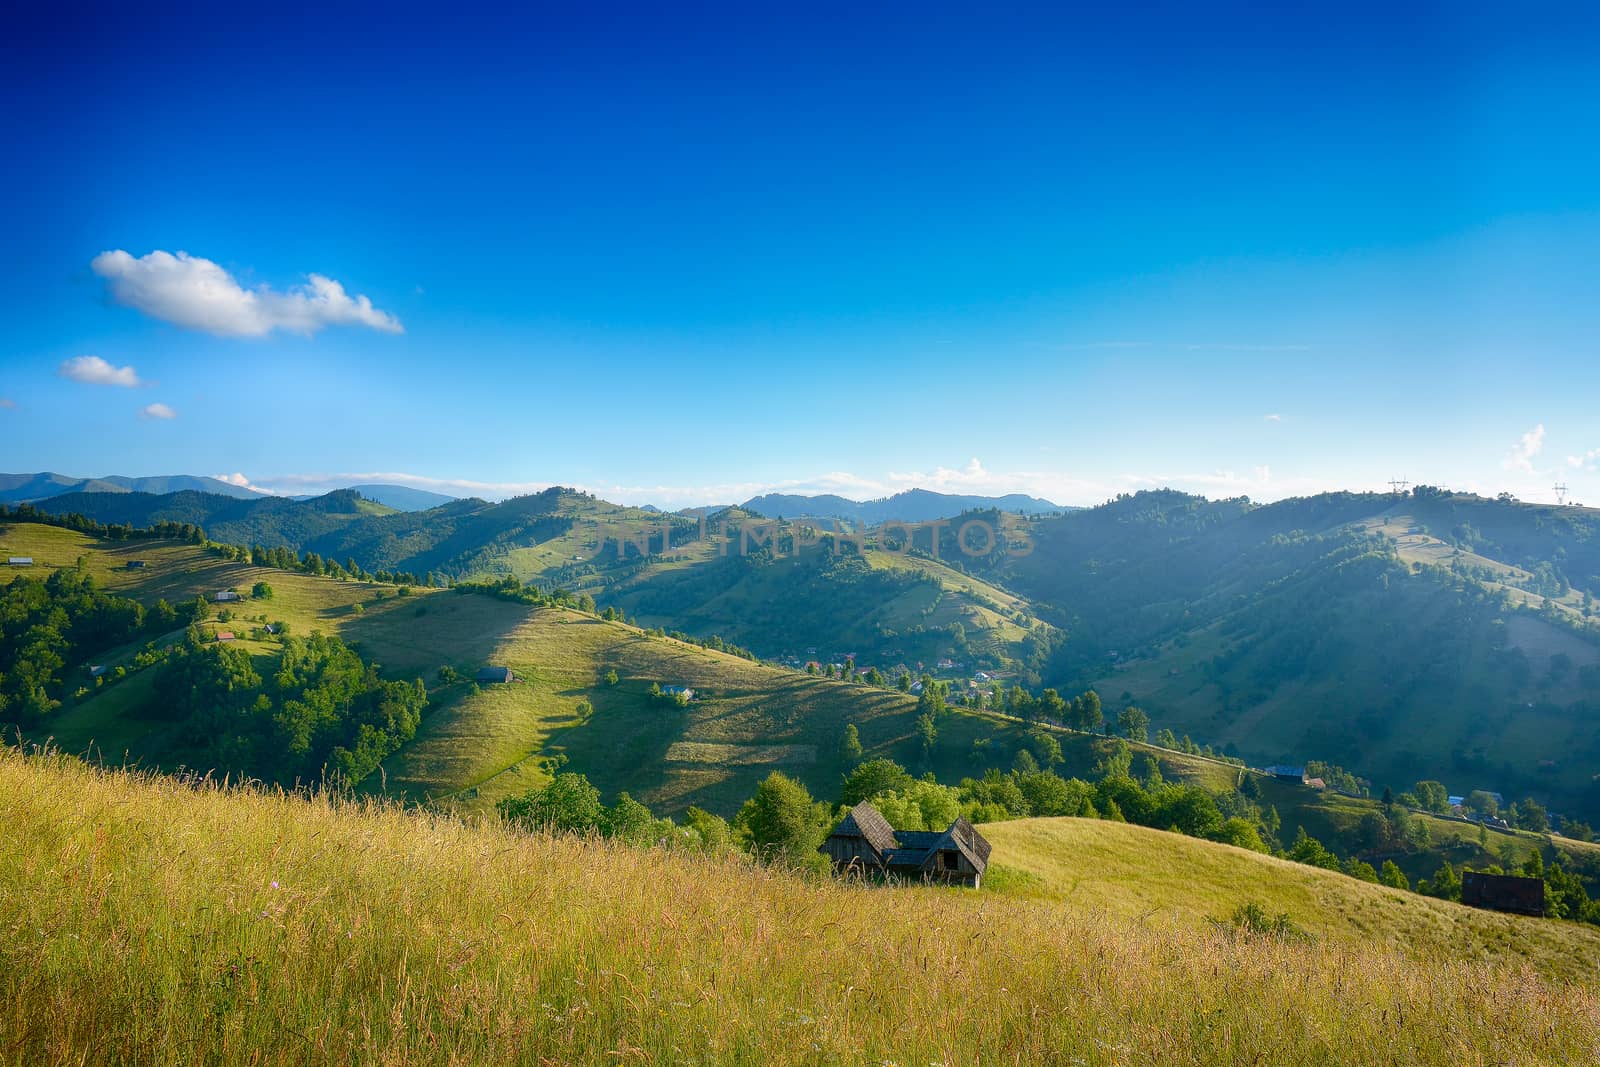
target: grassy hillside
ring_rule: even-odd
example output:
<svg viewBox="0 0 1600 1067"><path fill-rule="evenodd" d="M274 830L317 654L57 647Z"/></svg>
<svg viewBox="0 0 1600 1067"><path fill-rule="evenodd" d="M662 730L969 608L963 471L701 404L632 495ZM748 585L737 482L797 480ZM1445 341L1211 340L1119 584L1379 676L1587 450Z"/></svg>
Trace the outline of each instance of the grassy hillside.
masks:
<svg viewBox="0 0 1600 1067"><path fill-rule="evenodd" d="M1308 944L1230 938L1195 921L1128 918L1127 910L957 890L875 888L807 882L735 860L518 835L441 818L148 780L0 752L0 1004L0 1058L10 1062L201 1062L1090 1063L1094 1064L1579 1063L1596 1058L1600 1002L1591 984L1565 984L1526 965L1489 963L1475 942L1463 959L1449 938L1404 944L1329 936ZM997 829L996 863L1033 866L1046 886L1055 829L1022 825ZM1439 905L1438 926L1477 929L1491 941L1494 918ZM1395 913L1374 928L1405 936L1419 925ZM1506 919L1508 939L1522 938L1521 925Z"/></svg>
<svg viewBox="0 0 1600 1067"><path fill-rule="evenodd" d="M767 773L778 768L802 780L820 796L834 797L847 768L837 749L846 724L854 722L870 755L886 755L951 782L982 769L971 757L974 740L991 738L1001 760L1012 747L1021 725L998 717L955 714L944 724L933 758L924 761L915 732L916 700L897 692L817 678L713 651L578 612L512 603L481 595L421 589L404 598L391 586L318 577L228 562L194 545L162 541L109 541L35 523L0 524L0 553L33 556L36 576L82 559L105 587L151 604L160 597L175 603L230 588L248 592L257 580L270 583L274 596L231 605L232 621L208 620L206 630L234 632L265 674L280 651L277 641L256 632L265 621L287 621L295 634L321 630L350 642L392 678L428 680L431 702L416 739L389 760L367 787L476 807L541 784L563 756L610 795L624 789L666 814L694 805L729 815ZM163 763L161 724L139 711L151 698L148 670L66 703L43 729L68 752L96 751L109 758ZM438 669L447 665L470 675L490 663L511 666L521 680L509 686L437 685ZM1093 740L1066 736L1067 773L1088 774L1098 759ZM651 683L691 685L700 697L684 710L650 699ZM1164 767L1170 777L1184 779L1213 774L1216 765L1172 755ZM131 646L101 657L110 668L130 661L137 649ZM620 676L617 686L603 684L612 669ZM129 571L126 562L137 559L147 566Z"/></svg>
<svg viewBox="0 0 1600 1067"><path fill-rule="evenodd" d="M186 490L162 494L146 492L100 493L69 493L42 502L41 509L56 514L81 514L104 523L148 527L162 521L203 525L214 540L245 545L260 543L296 547L326 542L334 532L363 519L375 519L394 514L396 510L366 499L351 490L341 490L303 501L280 497L251 495L242 500L207 492Z"/></svg>
<svg viewBox="0 0 1600 1067"><path fill-rule="evenodd" d="M285 546L342 562L353 559L365 569L462 578L508 576L583 593L653 625L702 637L718 635L770 656L812 648L832 656L859 650L886 668L897 662L933 664L947 656L976 669L1037 668L1046 654L1027 639L1038 622L1018 598L934 561L870 551L865 565L833 567L815 543L803 559L777 559L740 535L739 523L760 520L734 508L719 512L704 523L647 509L621 507L572 490L558 488L493 504L478 500L458 500L424 511L396 513L345 490L304 502L277 498L239 501L190 492L170 496L77 494L62 498L61 511L76 511L103 522L144 526L160 520L202 525L212 539L239 545Z"/></svg>
<svg viewBox="0 0 1600 1067"><path fill-rule="evenodd" d="M1592 724L1600 703L1600 625L1585 613L1599 582L1590 578L1600 531L1592 513L1421 491L1409 495L1333 494L1258 507L1245 500L1209 501L1172 492L1145 493L1033 524L1034 553L1004 564L998 577L1071 634L1044 674L1063 688L1095 687L1112 703L1138 702L1160 726L1230 749L1257 763L1320 759L1342 764L1381 784L1404 787L1421 778L1438 778L1461 794L1479 787L1512 796L1535 795L1557 810L1588 819L1600 812L1600 738Z"/></svg>
<svg viewBox="0 0 1600 1067"><path fill-rule="evenodd" d="M1104 915L1154 925L1170 923L1196 932L1248 901L1256 901L1274 913L1284 913L1321 944L1387 944L1418 958L1449 956L1513 969L1526 962L1546 974L1593 982L1600 969L1600 929L1591 926L1482 911L1353 879L1336 873L1216 843L1129 824L1072 818L1051 818L984 824L982 831L996 849L990 887L1004 895L1059 902L1081 916Z"/></svg>

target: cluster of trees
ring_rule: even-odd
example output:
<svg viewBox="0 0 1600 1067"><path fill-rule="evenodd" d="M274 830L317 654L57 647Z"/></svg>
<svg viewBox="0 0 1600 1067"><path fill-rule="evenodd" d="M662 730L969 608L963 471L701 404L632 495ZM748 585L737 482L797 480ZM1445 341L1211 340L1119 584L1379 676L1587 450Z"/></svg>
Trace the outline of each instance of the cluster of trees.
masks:
<svg viewBox="0 0 1600 1067"><path fill-rule="evenodd" d="M285 784L301 781L339 780L353 785L375 771L382 759L413 737L428 699L423 682L388 681L338 638L315 633L306 638L284 637L282 654L270 676L263 678L244 649L208 639L198 627L191 627L186 640L167 657L156 674L150 715L172 721L181 754L195 765L211 766Z"/></svg>
<svg viewBox="0 0 1600 1067"><path fill-rule="evenodd" d="M0 594L0 721L33 728L60 705L70 670L84 667L94 655L145 636L159 635L192 621L208 609L202 600L176 609L163 600L148 612L139 602L100 591L81 559L76 567L59 569L43 579L23 575L12 579Z"/></svg>
<svg viewBox="0 0 1600 1067"><path fill-rule="evenodd" d="M1547 808L1531 797L1510 804L1503 810L1493 794L1483 790L1473 790L1463 798L1462 809L1470 814L1503 818L1512 828L1545 834L1551 828ZM1451 812L1447 788L1440 782L1433 779L1416 782L1412 789L1393 796L1387 789L1384 798L1386 805L1393 803L1409 808L1443 814Z"/></svg>
<svg viewBox="0 0 1600 1067"><path fill-rule="evenodd" d="M1405 875L1391 859L1385 859L1381 871L1355 855L1343 860L1300 826L1290 848L1283 852L1283 857L1301 863L1344 874L1362 881L1404 889L1411 888Z"/></svg>
<svg viewBox="0 0 1600 1067"><path fill-rule="evenodd" d="M1336 791L1355 796L1365 797L1370 795L1371 784L1368 780L1358 777L1344 768L1326 761L1310 760L1305 765L1305 775L1309 778L1322 778L1327 787Z"/></svg>
<svg viewBox="0 0 1600 1067"><path fill-rule="evenodd" d="M207 542L208 549L225 560L286 571L350 580L408 585L433 584L434 575L420 576L407 572L385 570L368 571L352 557L342 563L310 551L299 554L284 546L268 548L258 544L249 547L227 543Z"/></svg>
<svg viewBox="0 0 1600 1067"><path fill-rule="evenodd" d="M26 522L63 528L111 540L122 541L141 539L170 539L198 545L207 543L204 529L197 524L168 521L161 521L142 528L126 524L106 524L78 513L54 514L39 510L31 504L23 503L14 508L0 503L0 522Z"/></svg>
<svg viewBox="0 0 1600 1067"><path fill-rule="evenodd" d="M677 641L751 661L755 661L759 658L748 649L726 640L715 634L702 638L693 636L678 630L669 631L658 628L645 630L648 635L669 637Z"/></svg>
<svg viewBox="0 0 1600 1067"><path fill-rule="evenodd" d="M639 847L675 847L714 852L726 852L749 846L727 820L696 807L688 808L682 822L655 816L648 807L623 791L611 806L604 805L599 792L582 773L560 772L547 785L499 801L495 806L502 819L511 825L530 832L558 833L600 837Z"/></svg>
<svg viewBox="0 0 1600 1067"><path fill-rule="evenodd" d="M544 591L532 583L524 583L512 575L495 581L455 582L450 586L455 592L485 595L505 601L533 606L550 606L567 608L595 614L595 601L587 594L573 594L563 590Z"/></svg>

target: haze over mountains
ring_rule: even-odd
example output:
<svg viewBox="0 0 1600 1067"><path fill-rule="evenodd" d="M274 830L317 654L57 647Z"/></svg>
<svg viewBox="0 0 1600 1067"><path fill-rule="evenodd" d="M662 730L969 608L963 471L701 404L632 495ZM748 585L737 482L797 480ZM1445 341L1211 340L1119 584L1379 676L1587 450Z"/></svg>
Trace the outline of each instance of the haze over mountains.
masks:
<svg viewBox="0 0 1600 1067"><path fill-rule="evenodd" d="M801 516L844 519L871 524L893 521L919 522L951 517L969 509L992 508L1020 514L1042 514L1070 509L1040 498L1016 493L996 497L946 494L924 489L911 489L881 499L857 501L833 494L809 495L770 493L751 498L741 507L768 517ZM161 495L187 491L210 493L237 499L254 500L273 495L291 496L296 500L309 500L325 494L272 494L208 476L176 475L140 477L112 476L89 478L41 472L37 473L0 474L0 503L34 502L73 493L110 493L133 492ZM395 483L355 483L337 488L358 492L362 497L400 511L423 511L462 498ZM681 510L694 514L716 512L729 505L710 505ZM645 504L645 511L668 510Z"/></svg>
<svg viewBox="0 0 1600 1067"><path fill-rule="evenodd" d="M895 521L923 522L952 517L968 510L993 509L1021 514L1039 514L1070 510L1047 500L1023 494L1010 494L998 497L945 494L923 489L912 489L884 498L861 502L830 494L810 496L774 493L753 497L742 505L744 509L769 517L801 517L839 518L870 524Z"/></svg>
<svg viewBox="0 0 1600 1067"><path fill-rule="evenodd" d="M15 503L41 500L70 493L112 493L135 492L163 494L188 490L215 494L238 499L255 499L263 494L213 477L182 475L140 477L108 476L91 478L63 475L52 472L0 474L0 502Z"/></svg>
<svg viewBox="0 0 1600 1067"><path fill-rule="evenodd" d="M163 495L187 491L218 495L238 500L259 500L273 495L214 477L186 475L131 477L114 475L91 478L63 475L52 472L0 474L0 503L36 502L69 494L94 493L139 493ZM414 511L439 506L457 498L448 495L401 485L374 483L347 486L367 499L401 511ZM298 495L295 500L313 499L311 495Z"/></svg>

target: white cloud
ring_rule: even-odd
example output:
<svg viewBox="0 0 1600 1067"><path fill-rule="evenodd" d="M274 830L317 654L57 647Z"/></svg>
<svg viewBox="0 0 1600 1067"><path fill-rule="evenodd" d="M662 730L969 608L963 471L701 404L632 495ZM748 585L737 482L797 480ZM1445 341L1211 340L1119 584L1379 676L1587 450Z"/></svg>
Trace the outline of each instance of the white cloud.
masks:
<svg viewBox="0 0 1600 1067"><path fill-rule="evenodd" d="M1281 414L1274 413L1263 416L1265 421L1276 423L1282 421L1282 417Z"/></svg>
<svg viewBox="0 0 1600 1067"><path fill-rule="evenodd" d="M16 409L18 406L14 400L8 397L0 397L0 409L11 410Z"/></svg>
<svg viewBox="0 0 1600 1067"><path fill-rule="evenodd" d="M210 477L220 481L265 495L276 495L273 490L267 489L252 483L243 473L215 474Z"/></svg>
<svg viewBox="0 0 1600 1067"><path fill-rule="evenodd" d="M148 405L140 410L140 415L145 418L164 420L176 419L176 413L174 409L164 403L156 402Z"/></svg>
<svg viewBox="0 0 1600 1067"><path fill-rule="evenodd" d="M1542 423L1522 435L1518 443L1502 462L1502 466L1509 470L1518 470L1530 473L1534 471L1533 460L1543 449L1546 430Z"/></svg>
<svg viewBox="0 0 1600 1067"><path fill-rule="evenodd" d="M1574 469L1595 469L1597 460L1600 460L1600 448L1592 449L1581 455L1572 455L1567 457L1567 464Z"/></svg>
<svg viewBox="0 0 1600 1067"><path fill-rule="evenodd" d="M350 296L339 282L320 274L309 274L307 283L279 293L266 285L246 290L218 263L182 252L174 254L158 250L137 258L122 250L103 252L91 261L92 270L107 279L109 291L116 301L176 325L227 336L263 336L276 329L309 335L332 325L359 325L390 333L403 333L402 325L395 316L375 308L366 295Z"/></svg>
<svg viewBox="0 0 1600 1067"><path fill-rule="evenodd" d="M132 388L143 384L131 365L117 368L99 356L91 355L82 355L63 361L58 368L58 375L86 384L117 386Z"/></svg>

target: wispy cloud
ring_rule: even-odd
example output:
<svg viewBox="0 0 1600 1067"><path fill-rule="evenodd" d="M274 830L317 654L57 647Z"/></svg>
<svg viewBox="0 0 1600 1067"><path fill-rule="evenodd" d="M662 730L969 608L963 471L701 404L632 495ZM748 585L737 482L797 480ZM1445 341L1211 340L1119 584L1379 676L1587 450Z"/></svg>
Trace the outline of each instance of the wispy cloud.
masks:
<svg viewBox="0 0 1600 1067"><path fill-rule="evenodd" d="M0 409L7 410L14 410L18 406L14 400L8 397L0 397Z"/></svg>
<svg viewBox="0 0 1600 1067"><path fill-rule="evenodd" d="M117 368L99 356L83 355L64 360L58 367L58 375L81 383L131 388L143 385L132 365Z"/></svg>
<svg viewBox="0 0 1600 1067"><path fill-rule="evenodd" d="M230 474L226 473L210 475L215 479L238 487L243 488L266 495L280 495L269 489L254 484L243 474L238 472Z"/></svg>
<svg viewBox="0 0 1600 1067"><path fill-rule="evenodd" d="M1575 469L1595 470L1597 461L1600 461L1600 448L1596 448L1579 455L1569 455L1566 461L1569 466Z"/></svg>
<svg viewBox="0 0 1600 1067"><path fill-rule="evenodd" d="M1282 414L1271 413L1264 416L1264 421L1277 423L1282 421Z"/></svg>
<svg viewBox="0 0 1600 1067"><path fill-rule="evenodd" d="M1506 469L1532 473L1534 469L1533 462L1543 449L1546 430L1541 422L1531 430L1522 435L1518 442L1502 461L1502 466Z"/></svg>
<svg viewBox="0 0 1600 1067"><path fill-rule="evenodd" d="M167 420L175 419L177 415L176 411L165 403L155 402L145 406L140 411L141 417L150 419Z"/></svg>
<svg viewBox="0 0 1600 1067"><path fill-rule="evenodd" d="M391 333L404 332L397 317L374 307L365 295L350 296L339 282L320 274L308 274L306 283L280 293L265 285L246 290L218 263L182 252L174 254L158 250L137 258L122 250L103 252L91 261L92 270L107 279L109 291L118 302L175 325L226 336L263 336L277 329L310 335L327 326L357 325Z"/></svg>

